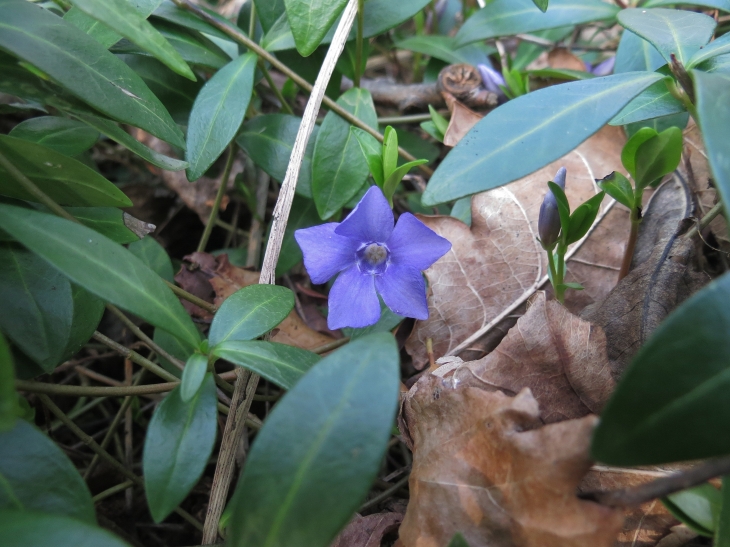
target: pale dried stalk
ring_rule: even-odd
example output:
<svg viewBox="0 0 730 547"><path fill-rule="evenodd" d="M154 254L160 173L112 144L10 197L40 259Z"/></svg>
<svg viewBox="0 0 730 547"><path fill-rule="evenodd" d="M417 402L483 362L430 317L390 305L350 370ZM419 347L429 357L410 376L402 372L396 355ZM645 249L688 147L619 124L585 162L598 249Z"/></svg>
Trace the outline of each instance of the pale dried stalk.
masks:
<svg viewBox="0 0 730 547"><path fill-rule="evenodd" d="M259 281L260 284L274 284L276 268L301 166L309 139L313 130L325 91L348 37L357 13L358 0L349 0L343 14L308 101L291 154L289 163L272 216L272 223ZM260 377L239 368L229 415L226 424L213 482L204 528L202 544L214 543L217 539L220 516L225 504L232 475L236 449L240 442L244 431L245 420L240 418L247 416Z"/></svg>
<svg viewBox="0 0 730 547"><path fill-rule="evenodd" d="M549 281L548 276L546 275L537 279L531 288L527 290L524 294L490 322L474 333L461 343L449 351L443 356L452 356L457 355L490 331L504 319L512 313L531 297L538 289ZM600 214L585 236L579 241L566 253L565 258L566 262L577 252L599 224L616 203L613 199Z"/></svg>

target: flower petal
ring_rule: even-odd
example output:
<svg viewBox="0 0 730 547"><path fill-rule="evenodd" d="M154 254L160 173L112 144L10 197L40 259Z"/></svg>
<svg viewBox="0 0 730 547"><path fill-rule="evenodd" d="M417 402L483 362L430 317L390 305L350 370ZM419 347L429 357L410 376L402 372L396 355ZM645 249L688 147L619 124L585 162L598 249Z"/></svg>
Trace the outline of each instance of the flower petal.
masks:
<svg viewBox="0 0 730 547"><path fill-rule="evenodd" d="M377 186L373 186L367 192L355 208L335 230L336 234L356 239L362 243L369 243L373 242L384 243L390 236L393 231L394 219L393 213L382 191Z"/></svg>
<svg viewBox="0 0 730 547"><path fill-rule="evenodd" d="M397 224L391 236L386 244L391 253L391 261L402 266L408 266L420 271L425 270L451 249L451 243L446 239L441 237L410 213L405 213L400 216Z"/></svg>
<svg viewBox="0 0 730 547"><path fill-rule="evenodd" d="M372 275L360 272L359 268L355 265L341 273L330 290L329 299L328 328L334 330L345 327L360 328L375 324L380 317L380 305L375 288L374 280Z"/></svg>
<svg viewBox="0 0 730 547"><path fill-rule="evenodd" d="M357 241L336 234L335 229L339 223L328 223L322 225L296 230L294 236L303 253L305 266L313 284L323 284L339 272L355 264L357 260L356 252L359 245Z"/></svg>
<svg viewBox="0 0 730 547"><path fill-rule="evenodd" d="M375 285L378 292L388 307L395 313L407 317L426 320L429 314L426 293L426 286L421 272L415 268L391 263L384 274L375 278Z"/></svg>

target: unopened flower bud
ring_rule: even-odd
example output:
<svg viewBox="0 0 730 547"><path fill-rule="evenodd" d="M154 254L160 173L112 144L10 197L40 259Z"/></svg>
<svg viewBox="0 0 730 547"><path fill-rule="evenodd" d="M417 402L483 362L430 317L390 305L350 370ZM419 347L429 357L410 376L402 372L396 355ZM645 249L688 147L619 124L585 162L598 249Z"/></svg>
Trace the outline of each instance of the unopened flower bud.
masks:
<svg viewBox="0 0 730 547"><path fill-rule="evenodd" d="M479 64L477 67L482 78L484 87L489 91L501 96L503 93L499 86L505 86L505 81L502 74L485 64Z"/></svg>
<svg viewBox="0 0 730 547"><path fill-rule="evenodd" d="M561 225L557 201L552 191L549 188L541 205L538 222L538 231L541 242L544 248L551 248L556 242L560 233ZM553 182L565 190L566 174L567 172L565 167L561 167L555 175Z"/></svg>
<svg viewBox="0 0 730 547"><path fill-rule="evenodd" d="M615 56L607 59L601 62L593 67L589 67L589 72L597 76L606 76L612 73L614 69L616 57Z"/></svg>

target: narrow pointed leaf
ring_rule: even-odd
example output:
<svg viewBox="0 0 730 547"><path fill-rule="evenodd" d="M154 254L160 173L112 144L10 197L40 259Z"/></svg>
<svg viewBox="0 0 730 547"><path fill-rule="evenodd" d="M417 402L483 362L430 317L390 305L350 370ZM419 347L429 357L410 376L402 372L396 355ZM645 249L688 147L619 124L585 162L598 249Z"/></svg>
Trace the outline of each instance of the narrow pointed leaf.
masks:
<svg viewBox="0 0 730 547"><path fill-rule="evenodd" d="M225 40L231 40L229 36L217 28L204 21L191 12L177 6L170 0L164 0L160 2L157 0L159 5L153 12L154 17L180 26L188 29L200 32ZM209 15L221 23L232 26L228 20L212 10L208 9L204 6L198 6L202 9ZM260 9L256 14L261 15ZM246 31L249 29L241 29Z"/></svg>
<svg viewBox="0 0 730 547"><path fill-rule="evenodd" d="M383 156L382 157L383 147L373 136L361 129L351 126L350 130L357 139L364 157L369 167L370 173L378 186L383 187L384 181Z"/></svg>
<svg viewBox="0 0 730 547"><path fill-rule="evenodd" d="M284 0L288 20L293 34L297 49L302 56L309 56L318 46L346 5L348 0Z"/></svg>
<svg viewBox="0 0 730 547"><path fill-rule="evenodd" d="M533 0L533 2L542 12L546 12L548 8L548 4L549 4L548 0Z"/></svg>
<svg viewBox="0 0 730 547"><path fill-rule="evenodd" d="M160 102L139 77L122 61L108 51L94 39L63 19L42 8L24 0L0 0L0 8L4 16L0 19L0 46L46 73L67 90L103 113L121 122L136 126L176 146L184 148L184 140L181 132Z"/></svg>
<svg viewBox="0 0 730 547"><path fill-rule="evenodd" d="M566 243L569 245L578 241L583 238L593 224L599 211L601 203L605 195L604 192L600 192L576 208L576 210L571 214L570 221L570 227L567 232Z"/></svg>
<svg viewBox="0 0 730 547"><path fill-rule="evenodd" d="M26 140L40 144L68 156L75 156L91 148L96 142L99 136L99 132L77 121L57 116L43 116L26 120L17 125L10 131L9 136Z"/></svg>
<svg viewBox="0 0 730 547"><path fill-rule="evenodd" d="M151 236L147 235L143 239L139 239L128 246L128 250L136 256L152 270L162 278L170 282L174 282L174 272L172 263L165 249Z"/></svg>
<svg viewBox="0 0 730 547"><path fill-rule="evenodd" d="M70 279L102 299L114 304L167 331L195 345L202 339L199 332L177 298L161 279L128 250L89 228L58 217L7 205L0 205L0 227L35 253L50 263Z"/></svg>
<svg viewBox="0 0 730 547"><path fill-rule="evenodd" d="M380 333L361 338L327 356L308 372L278 403L257 435L231 503L232 511L227 542L231 547L281 547L299 545L310 547L327 547L362 502L379 468L393 424L398 398L398 355L394 338L388 333ZM282 443L286 444L288 450L281 450Z"/></svg>
<svg viewBox="0 0 730 547"><path fill-rule="evenodd" d="M103 528L68 517L32 511L26 511L2 510L0 514L0 532L3 538L11 538L11 545L27 547L44 547L52 545L56 547L129 547L128 544Z"/></svg>
<svg viewBox="0 0 730 547"><path fill-rule="evenodd" d="M204 174L225 149L235 136L242 122L251 97L257 57L250 52L237 58L221 69L205 84L195 101L190 117L187 138L188 148L185 156L190 165L186 171L188 180L194 181Z"/></svg>
<svg viewBox="0 0 730 547"><path fill-rule="evenodd" d="M180 398L184 403L188 403L197 393L204 381L207 371L208 360L207 356L199 353L194 353L187 361L183 370L180 388Z"/></svg>
<svg viewBox="0 0 730 547"><path fill-rule="evenodd" d="M319 355L303 349L283 344L263 341L239 341L229 340L219 344L211 351L215 356L252 371L282 388L288 390L292 388L310 368L320 361Z"/></svg>
<svg viewBox="0 0 730 547"><path fill-rule="evenodd" d="M508 102L491 112L470 131L445 158L432 177L422 197L423 205L434 205L500 186L524 176L563 156L597 131L635 96L663 76L645 72L634 72L557 85L531 93Z"/></svg>
<svg viewBox="0 0 730 547"><path fill-rule="evenodd" d="M450 36L432 35L415 35L399 41L395 44L397 48L404 49L428 55L445 62L454 64L465 63L475 66L481 63L485 63L487 56L495 52L495 49L482 43L475 43L460 47L456 47L454 38Z"/></svg>
<svg viewBox="0 0 730 547"><path fill-rule="evenodd" d="M251 340L269 331L278 325L290 312L294 306L294 295L290 290L284 287L273 285L251 285L241 289L226 299L220 307L213 320L209 333L209 342L212 347L229 340Z"/></svg>
<svg viewBox="0 0 730 547"><path fill-rule="evenodd" d="M719 514L718 524L713 544L717 547L730 547L730 479L727 475L722 478L722 486L721 495L722 493L720 516Z"/></svg>
<svg viewBox="0 0 730 547"><path fill-rule="evenodd" d="M620 8L598 0L551 0L549 9L544 13L530 0L495 0L469 18L461 28L456 36L456 46L460 47L470 43L500 36L505 36L597 21L613 20Z"/></svg>
<svg viewBox="0 0 730 547"><path fill-rule="evenodd" d="M720 55L730 54L730 34L725 34L705 46L692 56L688 63L688 69L698 65L703 62Z"/></svg>
<svg viewBox="0 0 730 547"><path fill-rule="evenodd" d="M78 206L104 206L127 207L133 204L123 192L97 172L79 161L45 146L21 139L5 135L0 135L0 152L18 169L52 199L61 205ZM10 173L0 166L0 195L31 201L38 201L35 197L21 186Z"/></svg>
<svg viewBox="0 0 730 547"><path fill-rule="evenodd" d="M18 394L15 389L15 378L14 365L10 347L2 332L0 332L0 434L13 428L21 411L18 402Z"/></svg>
<svg viewBox="0 0 730 547"><path fill-rule="evenodd" d="M131 217L120 209L108 207L66 207L65 210L86 226L93 229L119 244L127 244L139 241L139 237L126 225L126 219Z"/></svg>
<svg viewBox="0 0 730 547"><path fill-rule="evenodd" d="M147 431L143 454L143 468L146 494L150 512L155 522L161 522L181 503L198 481L204 470L214 447L216 436L216 428L217 402L215 384L211 373L208 373L196 395L186 404L180 397L180 386L169 393L155 411Z"/></svg>
<svg viewBox="0 0 730 547"><path fill-rule="evenodd" d="M111 28L100 21L91 17L76 7L72 7L64 16L64 19L72 24L92 37L106 48L108 48L123 38ZM161 0L135 0L129 4L141 17L146 18L159 6Z"/></svg>
<svg viewBox="0 0 730 547"><path fill-rule="evenodd" d="M177 51L170 44L151 24L132 7L131 3L124 0L73 0L74 6L93 18L105 24L121 35L151 54L175 72L195 82L196 77Z"/></svg>
<svg viewBox="0 0 730 547"><path fill-rule="evenodd" d="M618 16L619 23L626 28L654 45L668 63L671 62L671 54L675 55L678 61L685 65L693 55L709 42L716 26L714 19L703 14L686 11L656 8L652 9L631 8L622 10Z"/></svg>
<svg viewBox="0 0 730 547"><path fill-rule="evenodd" d="M682 102L671 95L666 85L662 80L654 84L637 96L622 109L609 123L611 125L625 125L659 117L685 112L686 109Z"/></svg>
<svg viewBox="0 0 730 547"><path fill-rule="evenodd" d="M416 166L428 163L427 159L423 159L419 160L415 160L402 165L396 169L387 179L383 187L385 195L390 199L393 195L398 185L409 171Z"/></svg>
<svg viewBox="0 0 730 547"><path fill-rule="evenodd" d="M77 521L92 525L96 523L94 508L89 490L78 471L67 457L50 438L28 423L18 419L13 429L0 433L0 483L4 484L0 492L0 510L14 510L18 512L41 511L45 513L73 518Z"/></svg>

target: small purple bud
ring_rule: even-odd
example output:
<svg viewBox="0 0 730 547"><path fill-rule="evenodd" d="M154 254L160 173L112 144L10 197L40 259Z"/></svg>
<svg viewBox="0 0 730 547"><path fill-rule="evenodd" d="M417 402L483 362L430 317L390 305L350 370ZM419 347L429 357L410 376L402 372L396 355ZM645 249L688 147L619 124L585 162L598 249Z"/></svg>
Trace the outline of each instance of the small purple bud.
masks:
<svg viewBox="0 0 730 547"><path fill-rule="evenodd" d="M444 13L447 7L448 1L446 0L438 0L435 7L435 11L438 18L440 20Z"/></svg>
<svg viewBox="0 0 730 547"><path fill-rule="evenodd" d="M604 76L608 75L612 73L615 65L616 56L607 59L598 64L594 67L588 69L588 71L597 76Z"/></svg>
<svg viewBox="0 0 730 547"><path fill-rule="evenodd" d="M549 188L541 205L538 222L538 231L543 247L548 248L553 246L557 242L561 227L557 201L552 191ZM556 174L553 182L565 190L566 174L567 172L565 167L561 167Z"/></svg>
<svg viewBox="0 0 730 547"><path fill-rule="evenodd" d="M477 66L483 81L484 87L489 91L502 96L503 93L499 86L505 86L505 81L502 75L498 72L485 64L479 64Z"/></svg>

